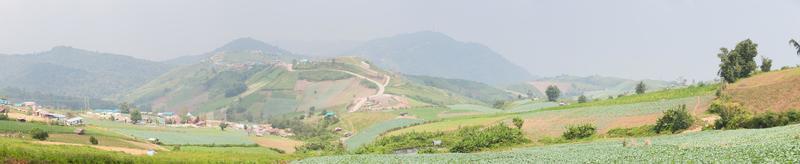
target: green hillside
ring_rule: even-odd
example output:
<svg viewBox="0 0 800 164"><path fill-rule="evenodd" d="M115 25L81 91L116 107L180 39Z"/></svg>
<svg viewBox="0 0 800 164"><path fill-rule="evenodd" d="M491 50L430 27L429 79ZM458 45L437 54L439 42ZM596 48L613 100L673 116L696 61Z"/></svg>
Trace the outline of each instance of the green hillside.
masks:
<svg viewBox="0 0 800 164"><path fill-rule="evenodd" d="M171 66L156 62L120 55L83 50L69 47L58 46L44 52L19 55L0 55L0 78L0 88L10 87L23 89L28 91L52 94L63 96L100 98L109 98L130 91L169 70Z"/></svg>
<svg viewBox="0 0 800 164"><path fill-rule="evenodd" d="M677 83L657 80L642 80L640 81L613 77L597 76L593 76L581 77L577 76L561 75L561 76L542 78L525 83L511 85L506 88L521 93L536 92L531 94L538 97L544 97L544 92L548 86L553 85L558 86L561 91L562 97L569 98L585 95L590 98L605 98L609 96L616 96L620 94L630 94L634 92L636 84L643 82L646 84L648 91L654 91L666 88L680 86Z"/></svg>

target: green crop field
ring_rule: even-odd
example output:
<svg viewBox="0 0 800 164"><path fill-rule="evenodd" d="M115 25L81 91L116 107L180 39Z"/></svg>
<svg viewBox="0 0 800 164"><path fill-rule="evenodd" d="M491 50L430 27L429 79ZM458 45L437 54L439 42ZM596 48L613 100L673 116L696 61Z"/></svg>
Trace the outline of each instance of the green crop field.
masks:
<svg viewBox="0 0 800 164"><path fill-rule="evenodd" d="M231 129L225 131L221 131L217 128L179 128L159 127L137 126L116 122L93 120L87 120L88 123L94 125L109 129L109 130L132 136L133 137L141 139L156 138L166 144L255 144L255 142L251 141L244 132Z"/></svg>
<svg viewBox="0 0 800 164"><path fill-rule="evenodd" d="M693 108L695 103L703 103L711 100L711 96L704 96L702 97L692 97L650 102L616 105L581 107L568 109L556 110L546 110L546 109L520 113L502 113L490 115L470 116L448 119L441 121L411 127L391 132L387 135L394 135L414 131L429 131L454 130L459 127L477 125L487 125L495 123L515 117L519 117L526 120L525 127L523 131L531 137L540 137L544 135L556 135L562 132L566 125L581 123L592 123L597 125L600 130L605 130L616 127L630 127L645 124L653 124L662 111L684 104Z"/></svg>
<svg viewBox="0 0 800 164"><path fill-rule="evenodd" d="M800 125L791 125L777 128L716 131L706 131L694 133L636 139L636 145L631 147L623 147L621 139L608 139L587 143L564 144L518 149L501 152L492 152L468 154L435 154L413 155L351 155L318 157L301 160L296 163L489 163L630 163L796 163L800 162L800 129ZM650 141L651 145L646 145L645 141Z"/></svg>
<svg viewBox="0 0 800 164"><path fill-rule="evenodd" d="M502 112L502 110L484 106L479 105L467 104L457 104L455 105L448 105L447 107L454 110L464 110L480 112L485 113L489 113Z"/></svg>
<svg viewBox="0 0 800 164"><path fill-rule="evenodd" d="M345 145L347 149L351 151L356 149L360 146L370 142L377 138L380 134L385 132L391 129L410 125L423 122L423 120L415 119L393 119L391 120L375 124L357 133L353 136L345 141Z"/></svg>
<svg viewBox="0 0 800 164"><path fill-rule="evenodd" d="M182 147L180 151L160 151L154 156L137 156L116 152L100 150L86 146L52 145L44 145L31 143L30 141L10 138L0 139L0 161L18 161L22 163L273 163L286 162L298 157L280 154L267 148L251 147L200 147L186 146Z"/></svg>

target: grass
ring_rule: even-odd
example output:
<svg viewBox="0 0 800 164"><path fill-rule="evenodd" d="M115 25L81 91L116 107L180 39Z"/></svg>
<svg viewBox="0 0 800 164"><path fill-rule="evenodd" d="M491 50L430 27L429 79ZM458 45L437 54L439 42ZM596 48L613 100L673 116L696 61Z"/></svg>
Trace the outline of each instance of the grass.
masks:
<svg viewBox="0 0 800 164"><path fill-rule="evenodd" d="M136 156L117 152L105 151L85 146L55 145L43 145L31 143L30 141L10 138L4 138L0 140L0 161L9 162L14 161L22 163L272 163L285 162L297 158L296 156L280 154L267 148L251 147L226 147L222 148L218 147L198 147L186 146L182 147L180 151L165 151L159 152L154 156Z"/></svg>
<svg viewBox="0 0 800 164"><path fill-rule="evenodd" d="M360 131L350 138L345 141L344 143L347 149L351 151L361 146L374 140L381 134L387 131L392 129L411 125L417 123L423 122L423 120L415 119L404 119L394 119L387 121L375 124L365 129Z"/></svg>
<svg viewBox="0 0 800 164"><path fill-rule="evenodd" d="M467 154L437 154L415 155L350 155L319 157L310 158L299 161L298 163L478 163L490 161L494 163L798 163L800 153L800 124L766 129L756 129L717 131L706 131L694 133L635 139L637 146L623 147L621 139L608 139L585 143L563 144L517 149L510 151ZM646 145L644 141L650 141L651 145Z"/></svg>
<svg viewBox="0 0 800 164"><path fill-rule="evenodd" d="M719 86L717 83L713 85L707 85L700 87L692 87L676 89L660 90L662 91L650 92L645 94L633 95L626 96L609 100L597 101L590 102L586 103L577 103L569 105L549 108L543 110L556 110L574 108L580 107L597 106L601 106L616 105L658 101L672 99L690 97L707 95L712 93L716 91Z"/></svg>
<svg viewBox="0 0 800 164"><path fill-rule="evenodd" d="M298 75L298 79L312 81L312 82L325 81L340 80L349 78L353 77L352 75L342 72L338 71L322 70L315 70L313 71L307 71L299 72Z"/></svg>
<svg viewBox="0 0 800 164"><path fill-rule="evenodd" d="M232 129L224 131L221 131L216 128L180 128L160 127L140 126L114 122L89 119L91 120L85 120L90 124L109 129L109 130L132 136L140 139L157 138L165 144L232 144L236 145L243 144L256 144L252 140L248 139L246 133Z"/></svg>
<svg viewBox="0 0 800 164"><path fill-rule="evenodd" d="M789 111L793 109L800 109L800 91L796 88L800 88L800 69L791 69L761 73L755 75L749 78L742 79L726 87L724 94L730 96L733 101L741 103L749 111L759 113L770 111L775 112L780 112Z"/></svg>

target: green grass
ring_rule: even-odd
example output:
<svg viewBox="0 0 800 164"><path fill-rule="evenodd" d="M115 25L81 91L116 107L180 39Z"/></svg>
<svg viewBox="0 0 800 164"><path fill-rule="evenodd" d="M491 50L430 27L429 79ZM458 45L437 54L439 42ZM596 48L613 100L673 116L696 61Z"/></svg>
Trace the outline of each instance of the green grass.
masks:
<svg viewBox="0 0 800 164"><path fill-rule="evenodd" d="M298 79L312 81L312 82L325 81L340 80L349 78L353 77L352 75L342 72L338 71L322 70L317 70L313 71L303 71L298 73Z"/></svg>
<svg viewBox="0 0 800 164"><path fill-rule="evenodd" d="M285 162L297 158L297 156L287 155L280 154L267 148L251 147L228 147L220 148L194 147L186 146L181 148L181 151L160 151L154 156L135 156L118 152L105 151L85 146L51 145L43 145L31 143L28 141L10 138L0 139L0 161L4 161L11 160L34 163L272 163Z"/></svg>
<svg viewBox="0 0 800 164"><path fill-rule="evenodd" d="M502 110L494 108L484 106L480 105L468 104L458 104L454 105L448 105L447 107L454 110L463 110L479 112L486 113L491 113L502 112Z"/></svg>
<svg viewBox="0 0 800 164"><path fill-rule="evenodd" d="M419 107L417 108L405 109L392 111L392 113L398 115L402 113L406 113L419 119L427 120L428 121L440 119L439 114L443 112L448 111L448 109L441 108L435 107Z"/></svg>
<svg viewBox="0 0 800 164"><path fill-rule="evenodd" d="M766 129L756 129L717 131L706 131L694 133L654 137L650 138L640 138L636 140L636 146L623 148L621 139L607 139L586 143L564 144L517 149L511 151L468 154L437 154L415 155L351 155L318 157L301 160L297 163L479 163L491 161L493 163L796 163L800 162L800 129L800 124ZM648 145L643 144L646 140L650 140L652 144Z"/></svg>
<svg viewBox="0 0 800 164"><path fill-rule="evenodd" d="M414 119L393 119L391 120L375 124L357 133L353 136L344 142L347 149L351 151L357 149L358 147L371 142L375 139L381 134L391 129L407 126L416 123L420 123L424 120Z"/></svg>
<svg viewBox="0 0 800 164"><path fill-rule="evenodd" d="M248 139L246 133L232 129L224 131L221 131L216 128L180 128L158 127L154 127L133 125L115 122L96 120L85 120L90 124L105 128L140 139L157 138L165 144L237 144L254 144L256 143Z"/></svg>
<svg viewBox="0 0 800 164"><path fill-rule="evenodd" d="M43 123L33 122L26 122L6 121L0 121L0 132L12 132L27 133L31 131L32 129L37 128L41 129L49 133L73 133L75 129L74 127L48 125Z"/></svg>
<svg viewBox="0 0 800 164"><path fill-rule="evenodd" d="M718 89L719 85L715 84L716 85L708 85L701 87L691 87L685 88L664 90L638 95L631 95L613 99L610 100L596 101L585 103L577 103L569 105L563 106L554 107L545 109L546 110L554 110L574 108L580 107L595 106L599 106L616 105L637 103L644 102L650 102L671 99L699 96L707 95L712 93Z"/></svg>

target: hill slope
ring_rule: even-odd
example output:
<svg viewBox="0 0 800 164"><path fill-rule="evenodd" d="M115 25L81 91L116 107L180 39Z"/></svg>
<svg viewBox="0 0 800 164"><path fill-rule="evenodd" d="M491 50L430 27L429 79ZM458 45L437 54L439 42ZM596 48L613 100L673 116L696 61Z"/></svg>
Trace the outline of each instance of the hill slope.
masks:
<svg viewBox="0 0 800 164"><path fill-rule="evenodd" d="M545 96L544 92L549 85L557 85L561 91L563 97L574 97L583 94L591 98L604 98L608 96L616 96L625 93L633 93L635 90L635 86L641 81L613 77L595 76L580 77L576 76L562 75L561 76L542 78L522 84L518 84L508 88L522 93L526 93L529 91L540 93L534 93L533 95ZM667 87L678 86L671 82L655 80L643 80L647 87L648 91L652 91L662 89ZM530 89L529 87L532 87L536 89Z"/></svg>
<svg viewBox="0 0 800 164"><path fill-rule="evenodd" d="M275 46L267 44L263 42L249 37L239 38L227 43L221 47L217 48L210 52L199 55L182 56L177 58L164 61L164 63L172 65L190 65L194 64L199 63L203 60L207 59L213 55L219 53L225 52L246 51L260 51L265 54L272 55L277 58L279 56L286 57L293 56L292 53Z"/></svg>
<svg viewBox="0 0 800 164"><path fill-rule="evenodd" d="M406 34L383 38L369 41L347 53L364 57L387 69L401 72L407 74L463 79L493 84L508 84L532 79L531 75L524 69L510 62L497 53L485 46L475 43L468 43L457 41L441 33L426 31Z"/></svg>
<svg viewBox="0 0 800 164"><path fill-rule="evenodd" d="M49 51L38 53L22 55L0 55L0 78L0 88L11 87L20 88L25 90L69 96L102 98L126 92L141 85L167 71L171 66L155 62L120 55L96 52L66 47L55 47Z"/></svg>
<svg viewBox="0 0 800 164"><path fill-rule="evenodd" d="M198 63L174 69L125 96L124 100L151 107L153 111L164 111L208 113L208 119L221 119L247 121L263 120L271 116L293 113L304 113L308 111L336 111L341 112L352 111L393 109L423 106L481 102L447 90L423 85L408 80L402 75L387 72L373 66L369 62L357 57L341 57L319 60L303 60L284 51L264 51L256 45L256 49L240 48L227 48L229 44L208 54L213 54Z"/></svg>
<svg viewBox="0 0 800 164"><path fill-rule="evenodd" d="M758 74L748 78L742 79L732 84L728 85L724 91L724 95L729 95L735 101L741 103L749 110L755 112L761 112L772 111L774 112L787 111L791 109L800 109L800 78L800 69L790 69L770 72Z"/></svg>

